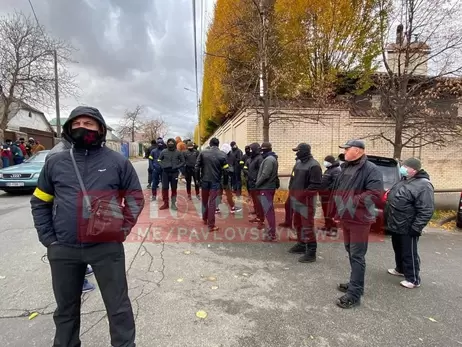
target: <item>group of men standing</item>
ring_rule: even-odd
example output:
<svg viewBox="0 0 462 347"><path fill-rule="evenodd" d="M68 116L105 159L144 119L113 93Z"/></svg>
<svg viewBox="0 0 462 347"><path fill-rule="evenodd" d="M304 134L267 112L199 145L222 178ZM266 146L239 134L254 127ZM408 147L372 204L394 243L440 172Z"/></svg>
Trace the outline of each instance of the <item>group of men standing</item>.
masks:
<svg viewBox="0 0 462 347"><path fill-rule="evenodd" d="M0 147L2 161L1 162L2 167L5 168L13 165L17 165L22 163L26 159L30 157L36 153L40 151L45 150L45 147L37 141L30 137L27 143L24 138L20 138L14 142L10 139L6 139L4 144Z"/></svg>

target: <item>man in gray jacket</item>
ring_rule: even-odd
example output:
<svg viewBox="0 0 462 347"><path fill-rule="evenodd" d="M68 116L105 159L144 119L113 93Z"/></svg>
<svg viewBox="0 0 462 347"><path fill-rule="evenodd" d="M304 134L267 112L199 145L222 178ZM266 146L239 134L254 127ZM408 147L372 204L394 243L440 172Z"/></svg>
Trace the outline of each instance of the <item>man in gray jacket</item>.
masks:
<svg viewBox="0 0 462 347"><path fill-rule="evenodd" d="M255 186L259 193L261 207L268 223L269 227L265 236L265 241L276 241L276 226L274 204L273 202L276 189L279 189L278 165L277 156L272 150L272 145L268 142L264 142L261 146L261 151L263 159L259 169ZM259 225L259 230L264 228L263 221Z"/></svg>

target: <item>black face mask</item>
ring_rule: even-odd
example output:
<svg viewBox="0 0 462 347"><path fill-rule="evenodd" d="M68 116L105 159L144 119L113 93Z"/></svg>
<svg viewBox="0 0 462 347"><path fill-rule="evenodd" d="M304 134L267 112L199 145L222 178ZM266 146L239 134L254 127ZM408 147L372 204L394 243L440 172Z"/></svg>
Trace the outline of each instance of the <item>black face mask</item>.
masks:
<svg viewBox="0 0 462 347"><path fill-rule="evenodd" d="M176 147L176 145L171 143L167 144L168 149L170 150L174 150Z"/></svg>
<svg viewBox="0 0 462 347"><path fill-rule="evenodd" d="M296 154L297 158L300 159L304 159L309 157L310 155L310 153L306 151L298 151Z"/></svg>
<svg viewBox="0 0 462 347"><path fill-rule="evenodd" d="M102 137L99 132L100 131L85 129L87 128L76 128L71 130L71 138L73 139L76 148L82 148L89 149L101 147L102 141Z"/></svg>

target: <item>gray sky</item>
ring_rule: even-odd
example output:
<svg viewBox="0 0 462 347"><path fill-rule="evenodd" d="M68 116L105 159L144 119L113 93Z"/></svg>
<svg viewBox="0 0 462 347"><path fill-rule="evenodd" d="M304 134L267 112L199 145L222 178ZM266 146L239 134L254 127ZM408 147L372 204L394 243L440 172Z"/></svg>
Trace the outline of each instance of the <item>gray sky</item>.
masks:
<svg viewBox="0 0 462 347"><path fill-rule="evenodd" d="M77 81L82 91L79 100L71 99L62 100L61 117L66 117L70 110L79 104L86 104L99 108L109 125L116 125L126 109L133 109L137 104L146 105L145 117L161 116L169 124L169 136L183 136L194 130L197 120L195 93L183 88L195 90L192 11L192 0L32 0L39 21L54 36L70 41L78 50L75 58L79 63L72 67L72 71L79 74ZM200 53L201 38L200 7L204 2L205 21L209 22L213 13L214 0L197 0L197 11L198 49ZM0 0L2 7L0 13L4 14L16 9L32 15L28 0ZM49 119L55 117L54 112L47 115ZM202 74L199 60L199 79Z"/></svg>

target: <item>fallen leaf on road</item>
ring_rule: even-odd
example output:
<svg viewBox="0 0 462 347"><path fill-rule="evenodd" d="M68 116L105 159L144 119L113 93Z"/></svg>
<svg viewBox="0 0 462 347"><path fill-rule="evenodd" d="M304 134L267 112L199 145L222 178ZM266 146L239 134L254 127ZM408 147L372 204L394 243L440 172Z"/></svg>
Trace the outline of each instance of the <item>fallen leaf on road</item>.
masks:
<svg viewBox="0 0 462 347"><path fill-rule="evenodd" d="M211 289L215 290L219 288L218 286L212 286Z"/></svg>
<svg viewBox="0 0 462 347"><path fill-rule="evenodd" d="M238 278L239 276L238 275L234 275L234 278Z"/></svg>
<svg viewBox="0 0 462 347"><path fill-rule="evenodd" d="M248 273L243 273L242 275L246 277L250 276L249 275Z"/></svg>
<svg viewBox="0 0 462 347"><path fill-rule="evenodd" d="M440 255L442 253L438 252L435 252L435 253Z"/></svg>
<svg viewBox="0 0 462 347"><path fill-rule="evenodd" d="M285 267L284 270L289 270L291 268Z"/></svg>
<svg viewBox="0 0 462 347"><path fill-rule="evenodd" d="M213 276L209 276L207 279L208 281L212 281L212 282L217 280L217 278Z"/></svg>
<svg viewBox="0 0 462 347"><path fill-rule="evenodd" d="M205 319L207 316L207 312L206 312L202 310L201 310L197 312L196 311L196 315L198 318Z"/></svg>
<svg viewBox="0 0 462 347"><path fill-rule="evenodd" d="M184 281L183 278L179 278L178 277L177 282L183 282Z"/></svg>
<svg viewBox="0 0 462 347"><path fill-rule="evenodd" d="M311 334L310 337L311 339L315 339L314 338Z"/></svg>
<svg viewBox="0 0 462 347"><path fill-rule="evenodd" d="M418 339L421 341L423 341L423 339L421 338Z"/></svg>
<svg viewBox="0 0 462 347"><path fill-rule="evenodd" d="M7 277L5 276L0 276L0 279L5 279Z"/></svg>
<svg viewBox="0 0 462 347"><path fill-rule="evenodd" d="M29 315L28 319L31 320L38 316L40 314L36 312L33 312L33 313Z"/></svg>
<svg viewBox="0 0 462 347"><path fill-rule="evenodd" d="M437 322L437 320L435 320L435 319L431 317L427 317L430 321L435 322Z"/></svg>
<svg viewBox="0 0 462 347"><path fill-rule="evenodd" d="M140 255L143 256L146 254L146 251L143 250Z"/></svg>
<svg viewBox="0 0 462 347"><path fill-rule="evenodd" d="M187 250L187 251L182 252L187 255L191 254L191 251Z"/></svg>

